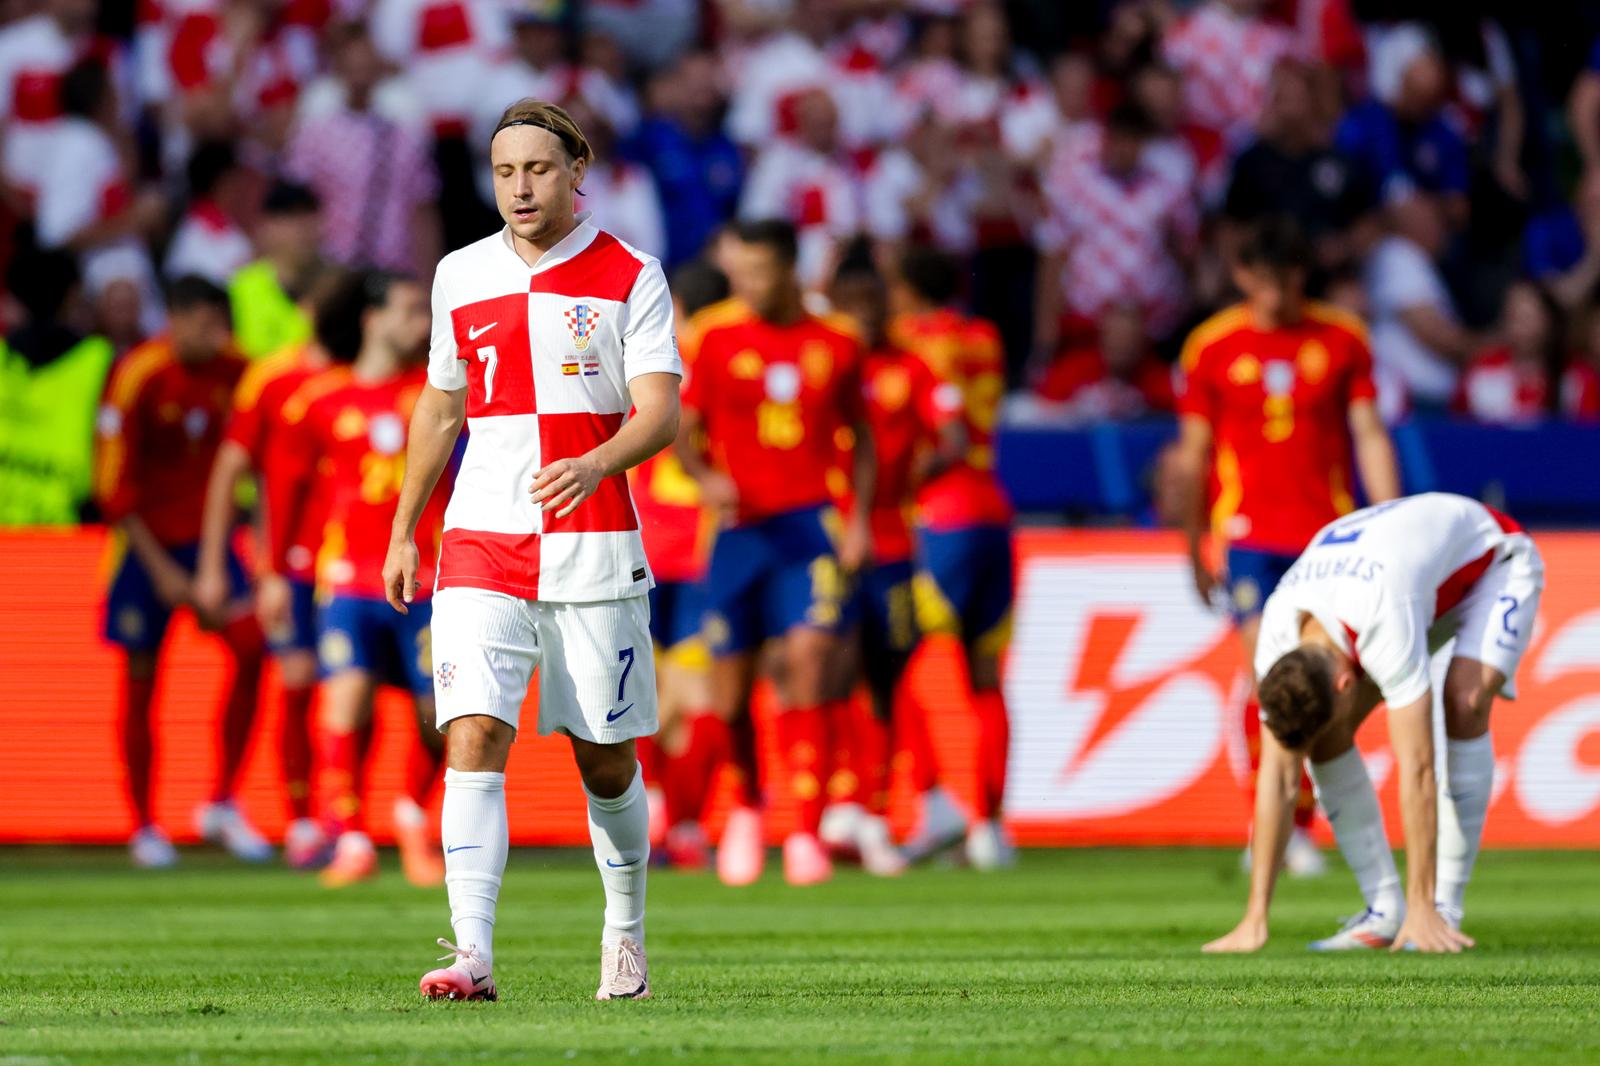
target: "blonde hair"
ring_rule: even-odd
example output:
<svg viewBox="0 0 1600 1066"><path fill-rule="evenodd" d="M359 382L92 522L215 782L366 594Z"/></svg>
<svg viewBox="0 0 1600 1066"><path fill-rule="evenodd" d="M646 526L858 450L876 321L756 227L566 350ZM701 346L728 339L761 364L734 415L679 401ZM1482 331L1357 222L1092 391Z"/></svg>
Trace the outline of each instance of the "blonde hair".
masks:
<svg viewBox="0 0 1600 1066"><path fill-rule="evenodd" d="M505 109L496 126L491 139L504 129L514 126L530 126L546 130L558 139L570 157L575 161L580 160L587 164L593 161L594 153L585 135L568 113L558 105L530 98L524 98L513 103Z"/></svg>

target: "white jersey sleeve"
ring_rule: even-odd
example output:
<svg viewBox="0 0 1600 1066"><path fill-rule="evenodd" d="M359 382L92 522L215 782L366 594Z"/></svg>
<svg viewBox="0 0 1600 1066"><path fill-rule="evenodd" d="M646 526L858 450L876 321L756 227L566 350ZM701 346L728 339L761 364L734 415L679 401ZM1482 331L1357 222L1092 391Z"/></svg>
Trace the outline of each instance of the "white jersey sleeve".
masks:
<svg viewBox="0 0 1600 1066"><path fill-rule="evenodd" d="M682 376L683 368L677 347L672 303L663 269L658 261L651 259L641 269L625 303L625 323L622 333L624 376L627 381L648 373L667 373Z"/></svg>
<svg viewBox="0 0 1600 1066"><path fill-rule="evenodd" d="M469 385L467 371L460 360L452 316L452 306L445 289L448 256L436 272L432 292L432 325L428 365L428 381L437 389L452 392L464 389Z"/></svg>
<svg viewBox="0 0 1600 1066"><path fill-rule="evenodd" d="M1427 693L1430 685L1428 633L1432 603L1413 598L1374 612L1372 619L1356 638L1354 648L1359 666L1375 684L1390 707L1399 707L1415 702Z"/></svg>

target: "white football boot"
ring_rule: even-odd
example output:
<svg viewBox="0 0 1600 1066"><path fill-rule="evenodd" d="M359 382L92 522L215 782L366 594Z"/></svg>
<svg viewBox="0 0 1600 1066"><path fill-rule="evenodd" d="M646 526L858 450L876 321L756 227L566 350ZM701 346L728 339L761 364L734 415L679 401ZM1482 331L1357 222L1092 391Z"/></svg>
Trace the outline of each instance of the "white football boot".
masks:
<svg viewBox="0 0 1600 1066"><path fill-rule="evenodd" d="M998 818L974 823L966 837L965 854L968 862L975 870L988 871L1014 866L1016 862L1016 850Z"/></svg>
<svg viewBox="0 0 1600 1066"><path fill-rule="evenodd" d="M178 855L169 838L160 828L154 825L148 825L137 830L129 840L129 850L132 861L136 867L152 869L173 867L178 863Z"/></svg>
<svg viewBox="0 0 1600 1066"><path fill-rule="evenodd" d="M1364 950L1384 950L1391 946L1403 920L1403 915L1387 915L1368 909L1347 919L1339 932L1330 937L1313 942L1309 946L1310 950L1320 952L1359 951Z"/></svg>
<svg viewBox="0 0 1600 1066"><path fill-rule="evenodd" d="M942 787L936 786L918 797L918 817L910 837L901 852L908 863L918 863L959 844L966 838L968 831L968 817Z"/></svg>
<svg viewBox="0 0 1600 1066"><path fill-rule="evenodd" d="M882 816L863 813L855 832L855 845L860 857L862 868L871 875L881 877L892 877L901 875L907 867L906 860L899 850L894 846L887 821Z"/></svg>
<svg viewBox="0 0 1600 1066"><path fill-rule="evenodd" d="M271 861L274 856L274 847L245 819L232 800L203 804L195 810L195 823L198 834L209 842L220 845L237 858L245 862L260 863Z"/></svg>
<svg viewBox="0 0 1600 1066"><path fill-rule="evenodd" d="M1290 876L1303 879L1321 877L1326 873L1326 861L1322 851L1312 839L1308 832L1297 827L1292 833L1285 852L1285 867Z"/></svg>
<svg viewBox="0 0 1600 1066"><path fill-rule="evenodd" d="M599 1001L618 999L648 999L651 994L649 983L647 959L642 945L633 938L624 936L615 943L602 943L600 984L595 997Z"/></svg>

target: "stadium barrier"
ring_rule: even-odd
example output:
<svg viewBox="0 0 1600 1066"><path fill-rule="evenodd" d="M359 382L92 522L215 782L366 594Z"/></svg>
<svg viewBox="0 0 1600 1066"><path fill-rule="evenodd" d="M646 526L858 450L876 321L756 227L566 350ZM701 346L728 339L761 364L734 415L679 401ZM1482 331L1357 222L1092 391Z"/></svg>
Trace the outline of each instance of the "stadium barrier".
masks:
<svg viewBox="0 0 1600 1066"><path fill-rule="evenodd" d="M1013 718L1009 816L1020 842L1031 844L1241 844L1247 806L1238 785L1244 762L1234 699L1242 663L1228 624L1197 603L1178 539L1167 533L1033 530L1018 532L1018 603L1006 684ZM0 533L0 655L0 774L7 800L0 808L0 842L121 842L131 830L117 748L117 653L99 638L108 541L102 529ZM1600 533L1538 533L1549 576L1537 634L1519 677L1521 700L1497 706L1493 725L1499 770L1485 841L1493 847L1600 847L1600 602ZM180 615L166 649L157 709L157 817L180 840L193 840L192 810L207 795L216 762L214 718L225 665L216 644ZM522 844L582 844L588 841L580 790L564 741L528 736L515 747L508 783L513 841ZM912 691L929 710L935 747L957 795L972 795L973 735L957 652L948 640L926 644L913 666ZM391 799L399 792L411 718L402 698L382 696L368 792L371 826L380 840L389 838ZM267 698L239 795L250 816L275 836L286 822L275 753L275 701ZM1361 742L1398 837L1395 787L1381 712L1364 729ZM911 816L905 774L896 770L893 818L902 830ZM776 840L790 825L789 799L776 784L770 831Z"/></svg>

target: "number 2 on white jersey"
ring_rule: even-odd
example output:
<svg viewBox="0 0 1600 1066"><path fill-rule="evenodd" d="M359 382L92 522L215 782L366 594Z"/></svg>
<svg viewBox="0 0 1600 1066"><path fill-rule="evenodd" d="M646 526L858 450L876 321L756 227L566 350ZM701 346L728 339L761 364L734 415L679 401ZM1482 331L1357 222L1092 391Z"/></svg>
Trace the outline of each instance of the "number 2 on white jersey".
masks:
<svg viewBox="0 0 1600 1066"><path fill-rule="evenodd" d="M485 404L492 402L493 385L497 364L497 354L495 346L484 346L477 349L477 357L479 361L487 363L485 374Z"/></svg>

